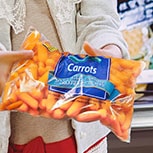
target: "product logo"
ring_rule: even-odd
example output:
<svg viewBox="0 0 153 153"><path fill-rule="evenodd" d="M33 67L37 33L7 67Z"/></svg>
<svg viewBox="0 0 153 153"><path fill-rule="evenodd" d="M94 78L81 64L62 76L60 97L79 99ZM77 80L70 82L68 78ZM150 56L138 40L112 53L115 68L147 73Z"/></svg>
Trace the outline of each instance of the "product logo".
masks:
<svg viewBox="0 0 153 153"><path fill-rule="evenodd" d="M67 68L69 72L81 72L85 73L96 74L97 70L97 68L94 68L93 66L89 66L77 65L73 64L75 63L70 63Z"/></svg>

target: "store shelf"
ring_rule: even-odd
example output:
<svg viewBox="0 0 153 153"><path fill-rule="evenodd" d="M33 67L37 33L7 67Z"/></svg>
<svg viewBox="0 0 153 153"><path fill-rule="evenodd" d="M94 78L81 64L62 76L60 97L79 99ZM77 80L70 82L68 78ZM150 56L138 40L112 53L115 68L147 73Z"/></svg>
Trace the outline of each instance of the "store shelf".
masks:
<svg viewBox="0 0 153 153"><path fill-rule="evenodd" d="M133 119L132 121L132 125L131 125L133 130L142 130L147 129L145 130L152 129L153 129L153 109L148 109L148 108L146 109L139 109L134 111Z"/></svg>

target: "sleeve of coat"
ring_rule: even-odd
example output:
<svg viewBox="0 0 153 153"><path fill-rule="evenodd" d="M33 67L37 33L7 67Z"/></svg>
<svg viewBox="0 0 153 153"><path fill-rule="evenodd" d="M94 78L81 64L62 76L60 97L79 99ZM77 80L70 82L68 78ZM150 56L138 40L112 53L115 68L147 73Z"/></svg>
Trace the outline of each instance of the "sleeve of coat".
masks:
<svg viewBox="0 0 153 153"><path fill-rule="evenodd" d="M102 47L109 44L114 44L121 48L122 54L124 58L128 58L129 56L127 48L127 44L123 38L122 34L119 30L120 24L120 19L118 14L117 11L116 3L112 0L106 1L108 0L83 0L80 4L79 10L77 16L77 49L81 50L82 46L82 45L85 40L89 42L93 47L98 48Z"/></svg>
<svg viewBox="0 0 153 153"><path fill-rule="evenodd" d="M0 111L0 153L7 153L8 143L9 143L10 129L10 112L6 111ZM1 102L1 97L0 100Z"/></svg>

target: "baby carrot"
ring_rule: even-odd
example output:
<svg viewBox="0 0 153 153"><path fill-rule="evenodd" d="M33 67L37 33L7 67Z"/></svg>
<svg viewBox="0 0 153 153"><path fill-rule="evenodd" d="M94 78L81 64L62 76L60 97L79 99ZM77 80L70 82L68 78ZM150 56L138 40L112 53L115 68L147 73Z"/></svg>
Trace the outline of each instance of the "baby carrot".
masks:
<svg viewBox="0 0 153 153"><path fill-rule="evenodd" d="M18 111L23 112L28 112L28 108L27 104L23 103L22 104L21 106L17 108Z"/></svg>
<svg viewBox="0 0 153 153"><path fill-rule="evenodd" d="M88 122L95 121L99 120L101 115L100 114L98 111L88 111L81 113L76 116L75 118L77 121L84 122Z"/></svg>
<svg viewBox="0 0 153 153"><path fill-rule="evenodd" d="M33 89L32 91L28 92L30 96L38 100L39 102L43 97L43 92L41 90L37 89Z"/></svg>
<svg viewBox="0 0 153 153"><path fill-rule="evenodd" d="M22 105L23 102L20 100L15 102L14 102L7 106L7 110L14 110L18 108Z"/></svg>
<svg viewBox="0 0 153 153"><path fill-rule="evenodd" d="M38 61L45 63L48 58L48 51L46 47L44 46L43 46L42 42L40 42L38 41L35 46L35 50L37 51Z"/></svg>
<svg viewBox="0 0 153 153"><path fill-rule="evenodd" d="M57 101L56 97L53 95L51 96L49 96L46 101L46 110L50 112L51 114L52 108L55 104Z"/></svg>
<svg viewBox="0 0 153 153"><path fill-rule="evenodd" d="M124 122L121 127L122 130L124 131L129 129L131 124L133 111L131 108L131 112L130 110L127 114L126 112L126 117Z"/></svg>
<svg viewBox="0 0 153 153"><path fill-rule="evenodd" d="M37 80L38 74L38 69L37 71L38 67L37 64L33 63L31 63L28 68L30 71L34 79Z"/></svg>
<svg viewBox="0 0 153 153"><path fill-rule="evenodd" d="M51 114L47 112L44 110L40 110L40 116L46 117L47 118L51 118Z"/></svg>
<svg viewBox="0 0 153 153"><path fill-rule="evenodd" d="M18 98L24 102L33 109L35 109L35 111L38 107L38 101L29 95L28 93L24 92L18 92L17 95Z"/></svg>
<svg viewBox="0 0 153 153"><path fill-rule="evenodd" d="M107 112L110 112L111 104L112 103L108 100L104 100L106 101L101 101L101 108L105 109Z"/></svg>
<svg viewBox="0 0 153 153"><path fill-rule="evenodd" d="M83 47L86 53L91 56L96 56L96 54L93 49L89 44L88 42L84 42L84 43Z"/></svg>
<svg viewBox="0 0 153 153"><path fill-rule="evenodd" d="M38 62L38 56L36 55L34 55L33 60L34 62Z"/></svg>
<svg viewBox="0 0 153 153"><path fill-rule="evenodd" d="M39 111L35 109L36 110L32 109L29 109L28 112L30 115L35 116L40 116Z"/></svg>
<svg viewBox="0 0 153 153"><path fill-rule="evenodd" d="M52 107L54 106L58 99L60 95L59 93L54 93L56 92L49 91L46 99L42 99L39 104L39 107L42 109L44 109L49 113L53 112L52 111Z"/></svg>
<svg viewBox="0 0 153 153"><path fill-rule="evenodd" d="M112 131L118 136L122 136L122 132L121 127L119 123L119 122L115 116L111 115L110 118L109 118Z"/></svg>
<svg viewBox="0 0 153 153"><path fill-rule="evenodd" d="M73 103L69 108L66 113L68 115L66 116L73 117L77 116L86 104L86 102L85 98L83 102L82 97L83 96L76 98Z"/></svg>
<svg viewBox="0 0 153 153"><path fill-rule="evenodd" d="M100 120L101 124L106 125L104 126L110 127L110 124L109 115L105 116L107 117L101 116Z"/></svg>
<svg viewBox="0 0 153 153"><path fill-rule="evenodd" d="M122 126L125 121L125 117L126 119L124 112L120 112L122 111L118 112L117 118L121 126Z"/></svg>
<svg viewBox="0 0 153 153"><path fill-rule="evenodd" d="M46 99L42 99L39 103L39 107L41 110L45 110L46 112Z"/></svg>
<svg viewBox="0 0 153 153"><path fill-rule="evenodd" d="M104 109L102 108L96 111L99 113L100 113L100 115L101 119L105 119L107 116L107 111Z"/></svg>
<svg viewBox="0 0 153 153"><path fill-rule="evenodd" d="M25 39L22 45L21 46L22 49L31 50L33 49L36 43L40 38L41 36L39 32L35 30L36 31L33 31L30 33L29 34Z"/></svg>
<svg viewBox="0 0 153 153"><path fill-rule="evenodd" d="M73 101L69 101L71 102L68 102L64 104L63 103L60 107L59 105L59 108L65 111L67 111L73 103Z"/></svg>
<svg viewBox="0 0 153 153"><path fill-rule="evenodd" d="M100 100L99 100L95 98L89 98L89 108L88 106L89 110L98 110L100 107Z"/></svg>
<svg viewBox="0 0 153 153"><path fill-rule="evenodd" d="M13 80L17 78L18 76L18 72L14 71L15 72L12 72L9 78L9 80Z"/></svg>
<svg viewBox="0 0 153 153"><path fill-rule="evenodd" d="M38 69L39 79L46 71L45 67L41 66L39 66Z"/></svg>
<svg viewBox="0 0 153 153"><path fill-rule="evenodd" d="M48 58L46 61L46 65L49 66L55 66L53 65L57 64L53 58Z"/></svg>
<svg viewBox="0 0 153 153"><path fill-rule="evenodd" d="M46 71L38 80L46 84L48 80L49 71Z"/></svg>
<svg viewBox="0 0 153 153"><path fill-rule="evenodd" d="M54 110L53 111L51 115L54 119L61 119L65 117L65 113L62 109L58 108Z"/></svg>

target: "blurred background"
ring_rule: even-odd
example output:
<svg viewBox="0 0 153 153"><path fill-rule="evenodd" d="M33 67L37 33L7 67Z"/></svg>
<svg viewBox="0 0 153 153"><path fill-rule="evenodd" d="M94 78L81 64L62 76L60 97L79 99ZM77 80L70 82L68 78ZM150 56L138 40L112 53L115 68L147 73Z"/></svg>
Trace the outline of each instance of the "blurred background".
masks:
<svg viewBox="0 0 153 153"><path fill-rule="evenodd" d="M145 62L146 66L142 74L138 77L137 84L135 89L136 95L134 106L134 113L131 128L131 138L130 143L123 142L116 137L113 133L110 133L108 137L108 153L151 153L153 149L153 0L118 0L117 8L121 19L121 31L129 47L129 51L131 59L136 60L141 60Z"/></svg>

